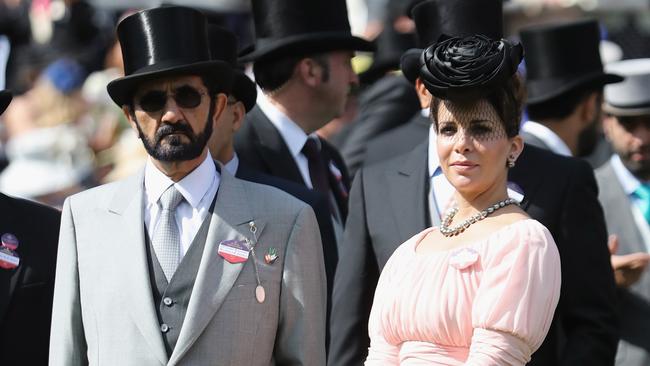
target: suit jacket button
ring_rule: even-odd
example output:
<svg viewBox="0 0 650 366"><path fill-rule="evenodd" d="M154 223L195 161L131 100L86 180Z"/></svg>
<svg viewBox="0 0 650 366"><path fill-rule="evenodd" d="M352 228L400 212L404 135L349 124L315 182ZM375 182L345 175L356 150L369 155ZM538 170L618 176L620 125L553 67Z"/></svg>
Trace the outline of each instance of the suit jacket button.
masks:
<svg viewBox="0 0 650 366"><path fill-rule="evenodd" d="M166 296L163 300L163 304L167 306L167 307L171 307L173 304L173 300L171 298L167 297Z"/></svg>
<svg viewBox="0 0 650 366"><path fill-rule="evenodd" d="M166 324L163 323L160 327L160 329L163 333L167 333L170 329L170 327Z"/></svg>

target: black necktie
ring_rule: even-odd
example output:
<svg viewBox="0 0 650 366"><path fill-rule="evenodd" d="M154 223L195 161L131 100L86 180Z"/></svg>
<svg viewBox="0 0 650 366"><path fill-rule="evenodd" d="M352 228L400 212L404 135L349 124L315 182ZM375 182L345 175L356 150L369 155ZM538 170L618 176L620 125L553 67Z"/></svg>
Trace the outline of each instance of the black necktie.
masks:
<svg viewBox="0 0 650 366"><path fill-rule="evenodd" d="M326 195L329 202L329 195L330 189L328 181L326 168L318 147L316 139L308 138L303 147L302 152L306 157L308 161L309 173L313 188L313 189Z"/></svg>

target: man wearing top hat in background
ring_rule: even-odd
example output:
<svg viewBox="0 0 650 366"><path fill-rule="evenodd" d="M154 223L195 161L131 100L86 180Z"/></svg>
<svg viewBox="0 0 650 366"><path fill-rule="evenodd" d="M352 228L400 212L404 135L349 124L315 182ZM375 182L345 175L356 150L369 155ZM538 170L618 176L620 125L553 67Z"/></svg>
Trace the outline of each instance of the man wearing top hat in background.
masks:
<svg viewBox="0 0 650 366"><path fill-rule="evenodd" d="M606 233L602 210L597 199L597 188L592 170L585 162L556 155L533 146L526 146L508 176L513 185L508 194L521 201L521 206L532 217L547 227L554 237L562 259L562 292L555 318L545 342L533 356L530 365L611 365L616 351L617 331L616 292L606 242ZM387 161L366 166L357 173L350 196L350 211L343 242L347 254L340 257L335 279L330 330L332 339L327 365L357 365L363 363L368 345L366 324L378 275L397 246L428 226L437 225L450 200L453 190L438 168L434 134L426 134L425 141L418 145L419 139L412 141L413 150ZM412 11L419 29L418 19L425 19L436 39L442 33L454 36L482 34L495 38L502 37L502 4L499 0L477 3L473 0L433 0L421 4ZM417 71L409 70L412 65L404 55L402 63L405 75L418 75Z"/></svg>
<svg viewBox="0 0 650 366"><path fill-rule="evenodd" d="M372 63L367 70L359 74L361 89L359 97L359 111L356 118L339 133L333 140L339 149L352 176L359 169L365 158L367 144L370 139L404 124L420 109L417 96L412 86L398 73L401 54L408 49L415 46L415 35L412 29L407 28L414 22L407 17L413 4L422 0L391 0L383 30L374 41L377 47Z"/></svg>
<svg viewBox="0 0 650 366"><path fill-rule="evenodd" d="M256 42L253 49L242 57L242 61L252 61L256 81L262 91L258 96L257 105L246 117L244 124L235 137L235 148L241 162L261 172L296 182L312 189L328 198L334 226L340 234L347 215L347 199L349 187L349 177L344 163L338 151L326 141L317 137L314 132L336 117L343 113L350 90L358 84L358 78L352 69L351 62L355 50L372 50L371 43L351 35L345 0L324 1L278 0L254 0L252 4L255 23Z"/></svg>
<svg viewBox="0 0 650 366"><path fill-rule="evenodd" d="M300 184L262 173L248 167L240 162L234 148L234 135L241 127L245 116L255 105L257 92L255 84L244 72L238 69L237 58L237 39L234 34L217 26L209 25L209 33L212 58L226 61L234 67L234 79L231 92L228 97L228 102L221 117L216 120L214 126L214 131L208 143L211 155L218 161L222 163L227 171L238 178L249 181L273 186L282 190L310 205L315 212L319 227L322 241L327 284L328 304L330 300L334 271L338 260L335 235L330 216L328 201L324 196L317 193Z"/></svg>
<svg viewBox="0 0 650 366"><path fill-rule="evenodd" d="M619 263L615 273L619 287L619 303L621 316L620 341L615 365L638 366L650 364L650 340L647 336L650 332L650 275L646 270L650 255L650 189L648 183L650 179L650 59L637 59L617 62L606 66L607 71L626 77L623 82L606 86L604 93L604 115L603 126L606 137L615 151L610 160L595 172L601 189L599 199L603 205L609 233L616 236L617 256L613 256Z"/></svg>
<svg viewBox="0 0 650 366"><path fill-rule="evenodd" d="M621 81L622 77L604 72L599 52L600 34L597 20L581 20L565 23L551 24L534 26L522 29L520 33L522 43L525 49L527 101L527 109L530 120L522 125L522 135L527 143L543 148L564 156L585 156L593 151L597 142L597 125L601 117L602 91L604 85Z"/></svg>
<svg viewBox="0 0 650 366"><path fill-rule="evenodd" d="M313 211L308 205L275 188L239 180L215 163L206 147L214 122L223 114L233 77L232 67L225 61L211 60L205 18L199 11L183 7L164 7L140 11L124 19L116 28L122 48L126 76L108 83L109 96L120 106L151 156L142 172L134 176L69 197L64 204L54 298L50 365L108 364L113 365L267 365L280 364L321 365L325 364L325 279L321 244Z"/></svg>
<svg viewBox="0 0 650 366"><path fill-rule="evenodd" d="M432 3L409 13L415 24L418 47L407 50L401 57L401 66L403 77L415 90L420 102L420 110L416 113L404 124L377 136L368 142L363 164L368 165L387 160L395 156L403 154L412 150L414 146L424 142L427 138L431 124L429 117L429 105L431 101L431 95L420 80L418 75L420 55L423 49L436 42L440 34L440 29L445 29L438 23L446 21L438 16L438 6ZM454 23L453 18L447 17L446 25L449 33L460 33L452 28L461 26ZM501 32L502 25L495 23L495 28ZM458 12L458 14L465 14L467 10Z"/></svg>
<svg viewBox="0 0 650 366"><path fill-rule="evenodd" d="M10 197L0 193L0 210L2 218L0 224L0 299L0 365L47 365L57 245L60 219L60 211L28 201ZM6 90L0 90L0 116L12 100L12 94Z"/></svg>

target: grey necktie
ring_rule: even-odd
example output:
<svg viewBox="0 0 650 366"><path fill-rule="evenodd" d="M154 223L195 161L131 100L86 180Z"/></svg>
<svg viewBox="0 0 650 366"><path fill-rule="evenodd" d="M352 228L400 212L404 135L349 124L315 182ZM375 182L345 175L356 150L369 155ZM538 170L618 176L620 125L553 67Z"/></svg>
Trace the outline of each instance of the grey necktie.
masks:
<svg viewBox="0 0 650 366"><path fill-rule="evenodd" d="M155 253L167 280L170 281L180 261L180 235L175 217L175 211L177 207L183 199L182 194L176 190L173 184L161 195L159 200L161 208L160 218L159 223L152 242Z"/></svg>

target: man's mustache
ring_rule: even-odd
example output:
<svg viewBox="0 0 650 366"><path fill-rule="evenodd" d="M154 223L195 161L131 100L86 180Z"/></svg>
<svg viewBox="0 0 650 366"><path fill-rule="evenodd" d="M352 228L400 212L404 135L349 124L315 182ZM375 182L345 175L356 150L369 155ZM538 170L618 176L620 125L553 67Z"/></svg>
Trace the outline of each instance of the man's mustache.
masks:
<svg viewBox="0 0 650 366"><path fill-rule="evenodd" d="M194 133L191 127L185 122L177 122L172 124L164 123L160 126L156 132L155 136L155 140L158 142L159 141L166 136L176 133L182 133L186 135L192 140L194 136Z"/></svg>

